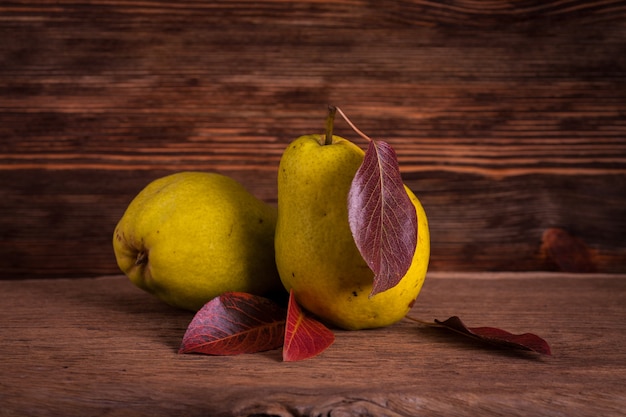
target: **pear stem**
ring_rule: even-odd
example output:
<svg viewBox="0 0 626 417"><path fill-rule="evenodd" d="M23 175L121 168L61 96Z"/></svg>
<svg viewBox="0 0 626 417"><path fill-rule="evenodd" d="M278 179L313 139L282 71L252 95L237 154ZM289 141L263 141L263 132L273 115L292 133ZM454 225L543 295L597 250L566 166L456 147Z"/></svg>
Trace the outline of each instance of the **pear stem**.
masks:
<svg viewBox="0 0 626 417"><path fill-rule="evenodd" d="M331 145L332 143L333 134L334 120L337 109L335 106L329 105L328 108L328 115L326 120L325 139L324 145Z"/></svg>

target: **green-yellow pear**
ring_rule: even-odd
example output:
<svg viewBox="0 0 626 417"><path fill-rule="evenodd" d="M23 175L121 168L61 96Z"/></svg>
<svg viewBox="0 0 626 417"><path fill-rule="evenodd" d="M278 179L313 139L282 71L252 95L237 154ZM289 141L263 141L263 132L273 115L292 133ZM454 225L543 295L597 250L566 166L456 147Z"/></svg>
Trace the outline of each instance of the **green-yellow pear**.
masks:
<svg viewBox="0 0 626 417"><path fill-rule="evenodd" d="M344 329L357 329L383 327L397 322L407 314L421 289L426 274L430 251L428 222L423 207L413 193L405 186L406 191L416 209L418 220L417 244L410 268L396 286L370 297L374 275L362 257L356 245L349 226L347 200L352 181L364 158L363 150L351 142L340 137L328 135L332 140L332 144L325 144L325 135L307 135L294 140L284 152L279 165L278 182L278 216L275 240L276 261L281 280L287 290L291 290L300 305L326 322Z"/></svg>
<svg viewBox="0 0 626 417"><path fill-rule="evenodd" d="M227 291L235 291L262 294L275 290L280 284L275 264L273 244L277 209L253 197L238 181L220 174L204 172L180 172L154 180L146 186L131 202L116 227L113 236L113 246L118 265L134 284L173 306L196 311L211 299Z"/></svg>

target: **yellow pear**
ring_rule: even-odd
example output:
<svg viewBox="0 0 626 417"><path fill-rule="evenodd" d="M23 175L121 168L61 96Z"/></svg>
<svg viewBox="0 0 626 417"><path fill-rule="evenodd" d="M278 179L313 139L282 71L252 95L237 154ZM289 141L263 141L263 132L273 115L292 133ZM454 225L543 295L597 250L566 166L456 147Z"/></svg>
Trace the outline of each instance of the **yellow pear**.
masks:
<svg viewBox="0 0 626 417"><path fill-rule="evenodd" d="M180 172L152 181L131 202L116 227L113 236L113 247L118 265L134 284L173 306L196 311L209 300L227 291L238 291L262 295L281 286L275 264L273 243L277 209L256 198L234 179L216 173L198 172Z"/></svg>
<svg viewBox="0 0 626 417"><path fill-rule="evenodd" d="M283 285L292 292L300 305L326 322L344 329L358 329L388 326L402 319L411 308L423 284L427 269L430 251L428 221L422 205L412 192L405 186L406 191L416 209L418 220L418 240L411 266L398 284L390 289L370 297L374 275L362 257L356 245L349 226L347 200L352 181L364 158L364 150L342 137L327 135L333 142L326 145L325 135L307 135L294 140L284 152L279 165L278 182L278 216L275 240L276 262Z"/></svg>

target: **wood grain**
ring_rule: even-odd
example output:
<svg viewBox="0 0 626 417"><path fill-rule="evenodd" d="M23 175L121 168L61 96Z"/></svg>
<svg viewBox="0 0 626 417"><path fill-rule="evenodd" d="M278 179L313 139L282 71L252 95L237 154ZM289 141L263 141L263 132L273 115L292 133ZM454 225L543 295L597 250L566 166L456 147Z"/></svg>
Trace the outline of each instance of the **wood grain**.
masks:
<svg viewBox="0 0 626 417"><path fill-rule="evenodd" d="M626 272L626 9L623 1L393 2L308 1L225 2L97 1L85 3L68 0L0 3L0 257L0 278L92 276L117 273L110 242L112 230L131 198L152 179L179 170L211 170L231 175L264 200L275 204L277 164L283 149L295 136L322 131L327 103L338 105L369 135L388 140L397 151L405 181L421 199L429 216L433 239L432 270L557 270L559 263L550 258L541 243L546 230L560 228L587 246L591 265L599 272ZM337 122L337 134L359 141L345 123Z"/></svg>
<svg viewBox="0 0 626 417"><path fill-rule="evenodd" d="M622 416L626 405L626 353L620 347L626 343L626 275L541 273L431 273L410 315L423 320L445 319L458 314L469 326L497 326L515 333L533 332L543 337L552 345L552 357L516 353L488 348L441 329L423 327L407 320L385 329L366 331L336 331L336 342L318 357L300 362L282 363L280 350L257 354L226 357L176 354L192 314L173 309L136 288L125 278L0 281L0 358L0 416L81 416L100 415L123 416L321 416L538 416Z"/></svg>

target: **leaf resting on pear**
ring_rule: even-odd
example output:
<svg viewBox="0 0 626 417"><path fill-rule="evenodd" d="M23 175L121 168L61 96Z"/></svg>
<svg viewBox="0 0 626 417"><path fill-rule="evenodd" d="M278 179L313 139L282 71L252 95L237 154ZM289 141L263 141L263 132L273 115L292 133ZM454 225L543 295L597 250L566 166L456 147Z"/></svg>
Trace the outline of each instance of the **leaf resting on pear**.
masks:
<svg viewBox="0 0 626 417"><path fill-rule="evenodd" d="M375 274L371 296L383 292L397 285L409 269L416 249L418 230L416 210L405 190L395 152L389 143L371 140L362 163L353 180L348 197L348 207L349 223L356 245L365 261Z"/></svg>

